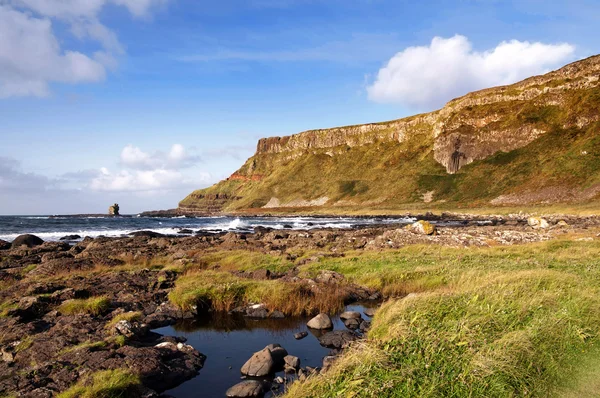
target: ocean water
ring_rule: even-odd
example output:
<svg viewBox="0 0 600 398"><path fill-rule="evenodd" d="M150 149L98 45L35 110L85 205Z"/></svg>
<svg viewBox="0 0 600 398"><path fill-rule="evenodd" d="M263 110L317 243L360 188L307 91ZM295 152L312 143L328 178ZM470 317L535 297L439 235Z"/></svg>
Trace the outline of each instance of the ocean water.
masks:
<svg viewBox="0 0 600 398"><path fill-rule="evenodd" d="M0 239L10 241L19 235L28 233L36 235L47 241L55 241L67 235L76 235L94 237L102 236L111 237L120 237L136 231L148 230L168 235L182 235L181 230L191 230L193 234L199 232L219 233L224 231L251 232L254 227L260 226L278 229L350 228L362 226L385 224L407 224L417 219L406 217L383 218L379 217L368 218L346 217L248 217L239 218L223 216L207 217L187 217L183 216L174 218L142 217L134 215L121 217L83 216L0 216Z"/></svg>

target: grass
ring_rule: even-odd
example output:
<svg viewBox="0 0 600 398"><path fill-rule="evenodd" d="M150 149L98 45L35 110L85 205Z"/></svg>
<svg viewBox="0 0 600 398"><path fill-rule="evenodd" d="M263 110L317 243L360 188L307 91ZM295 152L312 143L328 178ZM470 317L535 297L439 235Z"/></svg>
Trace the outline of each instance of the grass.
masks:
<svg viewBox="0 0 600 398"><path fill-rule="evenodd" d="M67 390L57 395L58 398L124 398L131 396L140 385L139 377L128 370L122 369L100 371L85 378Z"/></svg>
<svg viewBox="0 0 600 398"><path fill-rule="evenodd" d="M68 300L64 302L59 306L58 311L65 315L85 314L98 315L105 313L110 308L111 300L103 295L98 297L93 297L85 299L78 299Z"/></svg>
<svg viewBox="0 0 600 398"><path fill-rule="evenodd" d="M85 342L75 345L66 348L60 351L60 355L68 354L79 350L85 349L89 349L94 350L103 348L107 346L107 342L105 341L94 341L96 342L89 341L85 341Z"/></svg>
<svg viewBox="0 0 600 398"><path fill-rule="evenodd" d="M111 321L106 324L106 329L110 329L115 326L118 322L123 321L133 322L138 321L142 318L143 314L141 312L137 311L130 311L132 312L127 312L120 314L117 315L111 319Z"/></svg>
<svg viewBox="0 0 600 398"><path fill-rule="evenodd" d="M238 306L259 303L265 304L268 309L281 311L287 315L293 315L312 314L320 312L327 312L332 313L342 309L346 292L344 287L319 291L313 291L303 284L299 283L288 283L275 280L254 280L237 277L228 272L218 271L194 271L179 278L174 289L169 293L169 300L186 311L196 306L203 308L210 308L220 311L228 311Z"/></svg>
<svg viewBox="0 0 600 398"><path fill-rule="evenodd" d="M332 269L345 274L351 280L404 293L420 293L406 297L390 300L377 312L367 341L350 349L327 375L292 385L287 397L379 396L384 397L497 397L524 396L541 397L562 396L571 391L591 391L590 382L600 379L597 357L600 352L600 242L551 241L545 243L501 248L442 248L414 246L387 253L366 253L343 259L324 259L303 269L308 275L322 269Z"/></svg>

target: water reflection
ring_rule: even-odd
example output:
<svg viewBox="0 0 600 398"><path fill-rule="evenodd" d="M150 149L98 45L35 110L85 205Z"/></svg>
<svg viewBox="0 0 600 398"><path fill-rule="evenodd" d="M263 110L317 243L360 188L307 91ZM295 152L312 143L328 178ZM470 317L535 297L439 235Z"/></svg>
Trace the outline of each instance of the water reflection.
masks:
<svg viewBox="0 0 600 398"><path fill-rule="evenodd" d="M197 377L166 393L177 398L206 397L224 397L228 388L241 381L240 369L253 353L262 349L268 344L277 343L284 347L290 354L300 358L302 366L321 367L323 357L328 355L330 350L319 345L318 339L324 332L308 329L305 323L310 319L303 317L292 317L281 319L268 319L260 320L247 318L237 314L213 312L193 320L183 321L173 326L157 329L156 332L166 335L181 336L188 339L188 343L208 357L203 368ZM363 312L366 306L375 306L375 303L361 305L349 305L346 310ZM345 326L339 317L332 318L335 330L344 330ZM301 340L295 340L294 333L309 331L308 336ZM282 372L277 375L285 376Z"/></svg>

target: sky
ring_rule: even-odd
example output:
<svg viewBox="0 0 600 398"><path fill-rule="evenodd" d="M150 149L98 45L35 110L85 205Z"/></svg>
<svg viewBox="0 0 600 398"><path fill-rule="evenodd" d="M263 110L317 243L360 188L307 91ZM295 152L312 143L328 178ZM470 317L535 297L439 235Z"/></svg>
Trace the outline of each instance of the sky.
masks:
<svg viewBox="0 0 600 398"><path fill-rule="evenodd" d="M453 98L481 88L512 83L599 53L600 2L596 0L436 0L419 2L402 0L63 0L0 0L0 214L38 214L105 213L113 202L119 203L122 213L132 214L145 210L174 208L189 192L212 184L233 174L254 151L258 138L291 134L311 129L390 120L440 108Z"/></svg>

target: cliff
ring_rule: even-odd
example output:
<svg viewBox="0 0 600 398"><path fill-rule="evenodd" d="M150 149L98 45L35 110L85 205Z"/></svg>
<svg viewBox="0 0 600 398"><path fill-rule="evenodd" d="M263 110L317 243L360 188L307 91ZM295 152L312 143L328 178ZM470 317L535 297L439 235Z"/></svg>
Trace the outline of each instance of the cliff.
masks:
<svg viewBox="0 0 600 398"><path fill-rule="evenodd" d="M180 203L180 207L187 210L218 212L259 208L322 207L345 206L392 209L410 204L436 202L470 206L589 201L595 199L600 191L600 133L600 56L595 56L566 66L548 74L533 77L512 85L481 90L453 100L437 111L387 122L308 131L285 137L272 137L259 140L256 153L230 178L206 189L194 192Z"/></svg>

